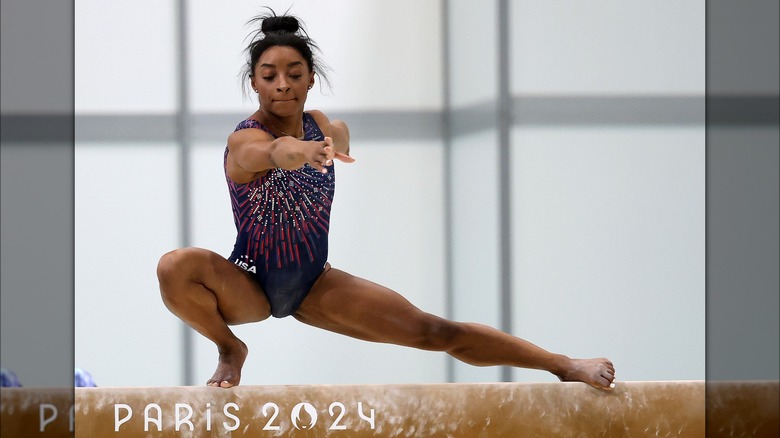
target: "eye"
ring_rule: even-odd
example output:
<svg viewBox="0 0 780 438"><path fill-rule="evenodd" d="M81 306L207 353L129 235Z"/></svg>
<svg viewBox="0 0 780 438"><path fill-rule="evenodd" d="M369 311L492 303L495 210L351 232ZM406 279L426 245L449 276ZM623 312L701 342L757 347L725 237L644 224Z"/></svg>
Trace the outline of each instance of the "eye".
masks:
<svg viewBox="0 0 780 438"><path fill-rule="evenodd" d="M264 80L267 82L271 82L274 78L274 76L264 76L263 79Z"/></svg>
<svg viewBox="0 0 780 438"><path fill-rule="evenodd" d="M300 74L293 74L289 76L293 79L297 79L296 80L301 78L303 76Z"/></svg>

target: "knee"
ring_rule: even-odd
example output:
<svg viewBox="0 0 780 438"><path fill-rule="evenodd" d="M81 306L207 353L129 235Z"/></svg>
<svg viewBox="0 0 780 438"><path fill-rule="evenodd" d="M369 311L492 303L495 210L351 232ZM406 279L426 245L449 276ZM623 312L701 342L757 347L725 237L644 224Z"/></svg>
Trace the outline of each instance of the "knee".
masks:
<svg viewBox="0 0 780 438"><path fill-rule="evenodd" d="M447 351L453 348L462 330L462 326L458 323L430 315L429 314L425 321L422 322L420 332L421 334L418 341L418 348L436 351Z"/></svg>
<svg viewBox="0 0 780 438"><path fill-rule="evenodd" d="M176 288L169 287L177 282L189 278L190 274L190 270L194 264L195 255L193 250L188 248L174 250L163 255L160 259L157 266L157 275L161 291L165 295Z"/></svg>
<svg viewBox="0 0 780 438"><path fill-rule="evenodd" d="M169 252L163 255L158 262L157 269L156 271L158 279L161 284L168 281L178 270L177 267L181 266L181 249L177 249Z"/></svg>

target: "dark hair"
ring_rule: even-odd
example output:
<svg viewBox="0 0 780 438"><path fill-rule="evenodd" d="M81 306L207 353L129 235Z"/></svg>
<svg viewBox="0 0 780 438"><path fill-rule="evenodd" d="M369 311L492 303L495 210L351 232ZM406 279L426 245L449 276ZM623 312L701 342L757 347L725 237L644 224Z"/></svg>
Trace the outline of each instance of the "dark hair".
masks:
<svg viewBox="0 0 780 438"><path fill-rule="evenodd" d="M288 15L277 16L271 8L267 8L271 13L255 17L248 21L247 25L261 23L260 29L253 31L250 35L252 40L245 50L247 54L247 62L243 70L242 83L245 90L249 79L254 75L254 68L262 54L269 48L276 46L285 46L294 48L299 52L306 62L310 70L321 77L327 84L328 81L324 73L324 67L314 54L319 48L302 27L300 21L296 17Z"/></svg>

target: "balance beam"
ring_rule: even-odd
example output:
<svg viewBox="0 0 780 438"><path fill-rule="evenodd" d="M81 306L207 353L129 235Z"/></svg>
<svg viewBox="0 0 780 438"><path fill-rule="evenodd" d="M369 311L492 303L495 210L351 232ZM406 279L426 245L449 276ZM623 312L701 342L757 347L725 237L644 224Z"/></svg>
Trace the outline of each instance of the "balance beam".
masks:
<svg viewBox="0 0 780 438"><path fill-rule="evenodd" d="M734 382L669 381L665 382L619 382L613 391L601 391L580 383L501 383L479 384L262 386L242 386L228 389L201 387L127 387L75 388L75 406L72 389L56 391L5 387L2 392L2 436L68 436L68 430L75 430L75 437L261 437L265 436L316 437L512 437L535 436L662 436L699 437L708 436L779 436L778 408L780 389L778 382Z"/></svg>

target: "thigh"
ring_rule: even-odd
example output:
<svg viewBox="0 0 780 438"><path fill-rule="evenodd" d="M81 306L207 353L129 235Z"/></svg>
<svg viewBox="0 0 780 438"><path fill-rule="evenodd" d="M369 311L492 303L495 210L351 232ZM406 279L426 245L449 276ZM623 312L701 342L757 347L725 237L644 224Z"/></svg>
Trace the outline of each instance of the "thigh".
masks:
<svg viewBox="0 0 780 438"><path fill-rule="evenodd" d="M249 272L245 271L220 255L209 250L198 248L185 248L166 254L160 262L160 270L167 271L168 275L160 275L162 287L180 290L182 294L188 294L187 284L194 284L196 288L203 288L213 294L219 313L227 324L239 324L264 320L270 316L270 305L261 287ZM164 277L171 278L168 285L163 285Z"/></svg>
<svg viewBox="0 0 780 438"><path fill-rule="evenodd" d="M334 332L364 340L405 345L419 345L423 348L424 340L432 329L447 322L441 318L421 311L401 295L383 286L336 269L330 269L320 277L294 316L302 322Z"/></svg>

